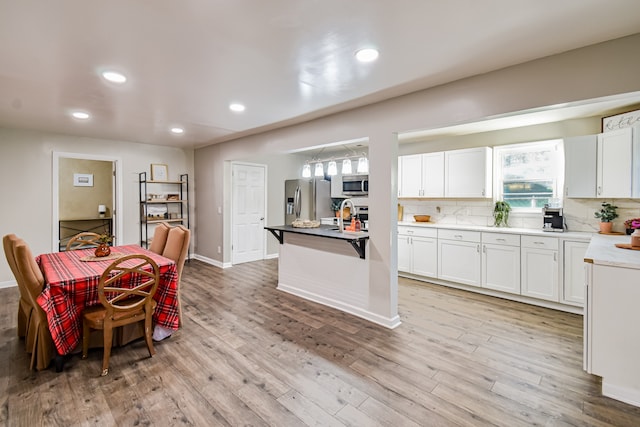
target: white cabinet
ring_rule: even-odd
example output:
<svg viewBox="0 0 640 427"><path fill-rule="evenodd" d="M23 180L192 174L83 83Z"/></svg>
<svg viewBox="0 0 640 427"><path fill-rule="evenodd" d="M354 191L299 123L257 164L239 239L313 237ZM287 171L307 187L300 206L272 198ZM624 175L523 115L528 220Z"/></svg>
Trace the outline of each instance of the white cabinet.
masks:
<svg viewBox="0 0 640 427"><path fill-rule="evenodd" d="M414 227L398 227L398 270L405 272L428 277L437 277L437 230Z"/></svg>
<svg viewBox="0 0 640 427"><path fill-rule="evenodd" d="M602 198L627 198L632 197L632 162L633 158L632 141L632 127L604 133L598 135L597 154L597 177L596 196Z"/></svg>
<svg viewBox="0 0 640 427"><path fill-rule="evenodd" d="M520 294L520 236L515 234L495 233L489 233L483 232L481 237L482 241L482 287L516 294Z"/></svg>
<svg viewBox="0 0 640 427"><path fill-rule="evenodd" d="M402 156L399 157L399 183L398 187L399 191L398 197L420 197L422 190L422 154Z"/></svg>
<svg viewBox="0 0 640 427"><path fill-rule="evenodd" d="M559 301L559 290L558 251L559 243L557 238L552 237L522 236L521 241L521 265L522 269L521 280L521 294L525 296L557 302Z"/></svg>
<svg viewBox="0 0 640 427"><path fill-rule="evenodd" d="M445 173L445 189L444 193L445 197L460 198L488 198L492 196L492 150L489 146L469 149L446 151L444 159L445 163L444 171Z"/></svg>
<svg viewBox="0 0 640 427"><path fill-rule="evenodd" d="M438 278L444 280L475 286L481 286L481 256L480 249L481 233L475 231L438 229Z"/></svg>
<svg viewBox="0 0 640 427"><path fill-rule="evenodd" d="M403 156L399 156L399 197L444 197L444 152L429 153Z"/></svg>
<svg viewBox="0 0 640 427"><path fill-rule="evenodd" d="M584 136L573 137L564 139L565 175L565 189L564 193L566 197L575 198L596 198L597 166L597 135L586 135Z"/></svg>
<svg viewBox="0 0 640 427"><path fill-rule="evenodd" d="M563 252L563 290L561 298L561 302L572 305L583 306L585 301L585 285L584 262L584 256L588 246L588 242L570 241L564 241Z"/></svg>

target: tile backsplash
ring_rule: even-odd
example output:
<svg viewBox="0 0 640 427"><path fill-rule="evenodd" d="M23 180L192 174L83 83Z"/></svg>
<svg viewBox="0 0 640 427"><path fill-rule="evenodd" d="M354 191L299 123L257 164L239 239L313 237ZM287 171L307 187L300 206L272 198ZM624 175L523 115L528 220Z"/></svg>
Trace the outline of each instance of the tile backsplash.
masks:
<svg viewBox="0 0 640 427"><path fill-rule="evenodd" d="M399 199L398 203L403 206L403 221L413 221L413 215L418 214L430 215L432 222L444 224L490 226L494 225L493 212L494 201L490 200L454 199L428 199L424 200L412 199ZM606 202L616 205L619 216L613 223L613 230L624 232L624 220L634 218L640 218L640 199L563 199L563 212L568 231L597 232L599 229L599 220L593 214L601 209L601 203ZM537 229L542 227L542 213L518 213L510 212L509 227Z"/></svg>

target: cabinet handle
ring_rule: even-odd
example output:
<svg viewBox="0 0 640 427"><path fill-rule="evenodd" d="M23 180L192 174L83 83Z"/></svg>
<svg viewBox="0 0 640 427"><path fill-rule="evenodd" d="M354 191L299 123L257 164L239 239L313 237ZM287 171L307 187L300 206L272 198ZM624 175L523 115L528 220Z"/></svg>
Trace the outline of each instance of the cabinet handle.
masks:
<svg viewBox="0 0 640 427"><path fill-rule="evenodd" d="M483 253L486 253L486 245L483 245Z"/></svg>
<svg viewBox="0 0 640 427"><path fill-rule="evenodd" d="M482 196L485 196L485 190L482 190Z"/></svg>
<svg viewBox="0 0 640 427"><path fill-rule="evenodd" d="M537 245L544 245L544 242L536 241L532 242Z"/></svg>
<svg viewBox="0 0 640 427"><path fill-rule="evenodd" d="M557 260L557 254L558 253L554 252L554 262L558 261Z"/></svg>
<svg viewBox="0 0 640 427"><path fill-rule="evenodd" d="M415 232L413 230L409 230L408 229L407 234L412 234Z"/></svg>
<svg viewBox="0 0 640 427"><path fill-rule="evenodd" d="M481 252L480 251L480 246L478 243L477 248L477 253Z"/></svg>
<svg viewBox="0 0 640 427"><path fill-rule="evenodd" d="M495 239L500 242L504 242L507 240L503 238L497 238L499 239Z"/></svg>
<svg viewBox="0 0 640 427"><path fill-rule="evenodd" d="M455 237L454 238L458 239L462 239L463 236L461 235L457 234L453 236Z"/></svg>
<svg viewBox="0 0 640 427"><path fill-rule="evenodd" d="M600 186L598 186L597 189L597 194L600 195L601 195L602 191L602 187Z"/></svg>

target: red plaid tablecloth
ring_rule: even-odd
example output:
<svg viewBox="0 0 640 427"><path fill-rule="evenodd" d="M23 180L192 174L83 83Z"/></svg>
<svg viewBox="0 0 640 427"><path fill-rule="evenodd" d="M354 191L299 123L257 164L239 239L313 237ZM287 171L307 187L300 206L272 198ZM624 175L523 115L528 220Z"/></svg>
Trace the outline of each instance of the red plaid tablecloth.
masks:
<svg viewBox="0 0 640 427"><path fill-rule="evenodd" d="M62 355L70 353L82 341L82 312L84 308L99 304L97 289L101 274L114 260L84 262L80 259L93 254L94 249L81 250L44 254L36 258L45 279L45 286L37 301L47 315L50 331L58 353ZM114 246L111 252L125 255L134 254L143 254L149 256L158 264L160 272L160 282L154 298L158 303L153 316L155 324L174 331L179 328L179 319L177 289L177 272L175 262L136 245Z"/></svg>

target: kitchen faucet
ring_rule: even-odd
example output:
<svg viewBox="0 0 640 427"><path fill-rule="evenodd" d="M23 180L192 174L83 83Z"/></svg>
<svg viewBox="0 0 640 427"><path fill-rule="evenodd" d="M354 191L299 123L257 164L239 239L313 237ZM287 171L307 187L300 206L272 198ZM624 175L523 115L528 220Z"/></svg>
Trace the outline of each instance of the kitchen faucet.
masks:
<svg viewBox="0 0 640 427"><path fill-rule="evenodd" d="M357 214L356 213L356 209L354 204L352 200L350 199L344 199L341 203L339 213L340 211L339 230L340 232L344 232L344 223L343 212L344 208L347 203L351 204L351 213L352 217Z"/></svg>

